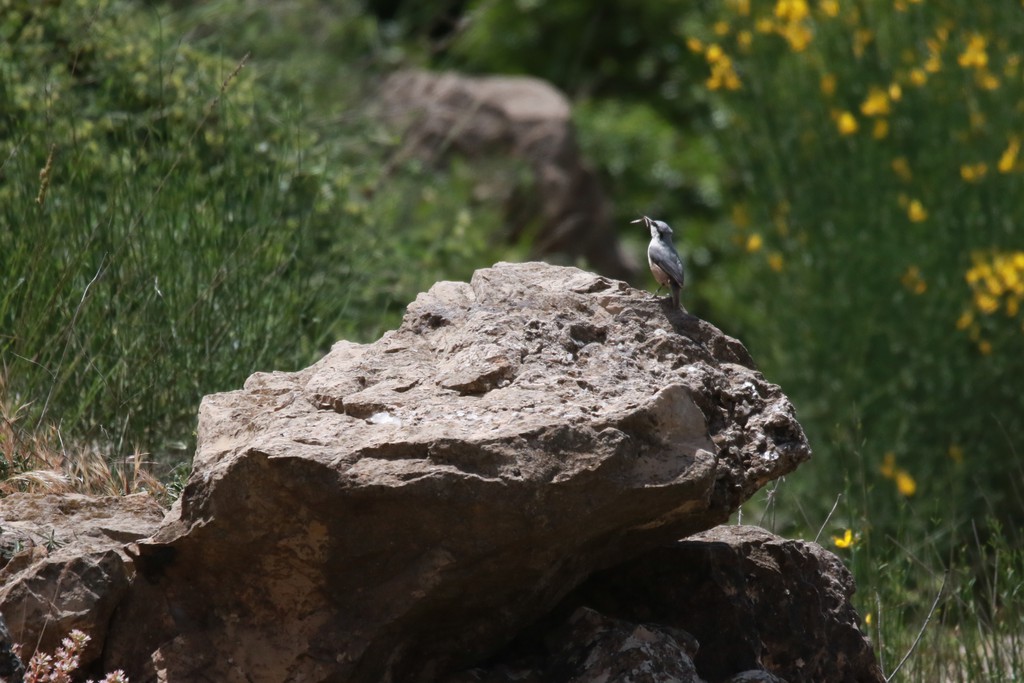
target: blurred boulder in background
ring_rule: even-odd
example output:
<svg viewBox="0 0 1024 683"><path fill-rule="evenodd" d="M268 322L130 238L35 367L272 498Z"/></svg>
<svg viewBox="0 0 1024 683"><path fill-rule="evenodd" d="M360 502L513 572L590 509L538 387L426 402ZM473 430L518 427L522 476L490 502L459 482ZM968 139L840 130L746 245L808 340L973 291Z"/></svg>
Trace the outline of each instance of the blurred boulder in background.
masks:
<svg viewBox="0 0 1024 683"><path fill-rule="evenodd" d="M571 259L584 258L591 267L607 276L630 280L638 271L636 259L625 253L611 224L612 208L593 169L584 160L577 145L568 98L551 84L536 78L508 76L475 77L451 72L436 73L422 70L402 70L387 77L377 94L380 115L400 131L404 141L398 159L413 157L437 164L456 154L478 165L490 159L505 157L525 163L532 173L532 186L525 193L514 173L481 174L478 192L504 203L513 241L537 223L531 238L532 253L537 257L558 254Z"/></svg>

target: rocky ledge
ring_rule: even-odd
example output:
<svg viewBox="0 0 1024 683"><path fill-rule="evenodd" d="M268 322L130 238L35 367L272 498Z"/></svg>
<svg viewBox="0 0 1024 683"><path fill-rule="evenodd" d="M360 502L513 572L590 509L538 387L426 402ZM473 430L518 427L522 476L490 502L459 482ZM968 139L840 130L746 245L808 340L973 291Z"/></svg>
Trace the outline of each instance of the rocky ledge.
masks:
<svg viewBox="0 0 1024 683"><path fill-rule="evenodd" d="M127 669L133 681L390 681L497 680L516 667L532 680L594 680L598 641L615 651L619 631L653 651L666 646L678 672L646 674L655 655L636 650L633 673L604 680L719 681L737 675L788 676L788 680L880 680L848 602L853 584L839 562L820 549L777 551L778 558L813 556L816 560L774 562L806 594L816 595L806 627L844 639L813 639L784 651L769 637L771 610L704 622L672 618L661 607L689 610L679 599L635 594L634 611L603 603L586 590L607 573L639 566L687 575L695 592L721 611L703 580L714 570L720 539L683 541L707 545L707 552L686 554L677 541L721 524L763 484L792 471L811 454L787 397L759 374L743 346L711 325L626 284L567 267L504 263L477 272L469 283L440 282L410 304L402 325L370 345L339 342L324 359L299 373L257 373L238 391L207 396L200 407L199 442L191 477L180 499L147 539L127 539L119 555L126 567L94 667ZM736 537L732 563L790 542L723 526ZM724 624L748 645L742 657L723 657L716 625ZM9 622L17 608L9 599L28 567L6 577L0 607ZM787 603L765 586L743 604ZM546 650L520 645L550 626ZM583 632L582 651L556 637ZM563 654L580 665L572 672L554 661ZM60 605L59 591L46 604Z"/></svg>

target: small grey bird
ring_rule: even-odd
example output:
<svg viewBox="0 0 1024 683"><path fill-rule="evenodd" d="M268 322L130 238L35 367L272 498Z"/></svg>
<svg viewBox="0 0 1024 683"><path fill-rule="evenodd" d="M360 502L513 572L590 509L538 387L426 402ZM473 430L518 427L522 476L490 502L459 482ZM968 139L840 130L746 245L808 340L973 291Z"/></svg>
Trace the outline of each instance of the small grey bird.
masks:
<svg viewBox="0 0 1024 683"><path fill-rule="evenodd" d="M649 267L659 285L659 291L666 286L670 287L672 304L675 309L680 307L680 293L684 283L684 275L681 260L674 246L672 237L673 232L669 225L662 221L643 216L631 223L643 223L650 230L651 238L647 251Z"/></svg>

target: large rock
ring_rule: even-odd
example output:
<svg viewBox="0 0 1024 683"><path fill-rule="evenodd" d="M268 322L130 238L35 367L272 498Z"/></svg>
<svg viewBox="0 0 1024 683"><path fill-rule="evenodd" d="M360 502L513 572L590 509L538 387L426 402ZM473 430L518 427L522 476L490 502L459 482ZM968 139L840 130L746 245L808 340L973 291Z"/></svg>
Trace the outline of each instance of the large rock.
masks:
<svg viewBox="0 0 1024 683"><path fill-rule="evenodd" d="M576 269L535 264L502 264L477 272L470 283L440 282L410 305L402 325L373 344L338 343L320 363L296 373L254 374L242 390L205 397L200 409L199 443L190 480L167 525L133 549L140 575L114 616L104 666L128 668L133 680L302 681L431 681L493 653L591 573L722 522L765 482L789 472L811 455L789 401L757 372L743 346L704 321L669 308L650 294Z"/></svg>
<svg viewBox="0 0 1024 683"><path fill-rule="evenodd" d="M576 142L569 99L549 83L536 78L511 76L472 76L450 72L437 73L418 70L403 70L390 75L378 90L377 99L380 115L401 131L404 140L401 154L435 162L456 154L483 168L489 167L484 160L495 157L519 160L529 166L535 183L528 193L516 193L520 181L516 173L478 174L480 193L505 203L514 241L528 225L539 222L540 228L531 238L533 252L537 257L557 253L586 258L589 264L607 276L628 279L638 274L638 261L623 251L612 225L612 208L593 169L584 161Z"/></svg>
<svg viewBox="0 0 1024 683"><path fill-rule="evenodd" d="M148 494L97 497L77 494L35 494L19 493L0 498L0 609L14 642L21 644L23 661L28 661L37 648L52 653L72 629L81 629L93 638L82 654L81 663L85 668L99 658L111 615L127 589L133 571L130 560L123 552L124 545L156 532L165 510Z"/></svg>

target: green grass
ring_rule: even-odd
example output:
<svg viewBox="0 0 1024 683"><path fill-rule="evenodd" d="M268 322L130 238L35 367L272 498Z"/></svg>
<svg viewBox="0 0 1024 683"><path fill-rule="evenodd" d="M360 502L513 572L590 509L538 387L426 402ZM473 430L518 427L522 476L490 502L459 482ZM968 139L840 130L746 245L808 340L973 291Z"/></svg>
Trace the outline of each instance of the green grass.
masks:
<svg viewBox="0 0 1024 683"><path fill-rule="evenodd" d="M141 449L170 464L187 457L193 444L194 416L202 394L238 387L255 370L294 370L313 362L338 338L371 339L398 323L405 303L438 279L464 277L503 254L486 233L495 211L472 201L472 172L457 163L444 171L391 160L397 141L357 107L366 75L355 66L334 72L340 79L332 111L307 111L290 95L305 82L301 59L284 63L227 53L215 38L182 43L174 17L160 17L127 1L37 6L27 2L6 20L13 39L0 56L0 92L12 95L0 115L0 279L0 359L6 403L23 412L26 430L54 427L71 442L107 444L114 455Z"/></svg>
<svg viewBox="0 0 1024 683"><path fill-rule="evenodd" d="M798 480L816 465L813 460L802 469L771 485L743 507L736 521L760 525L793 538L815 541L840 556L850 569L858 586L853 601L861 617L860 629L872 640L881 670L891 680L921 682L1019 681L1024 674L1024 612L1021 608L1024 585L1024 548L1018 530L1004 528L991 516L968 529L966 534L948 519L935 516L924 526L912 504L906 501L897 508L895 521L885 509L884 518L876 519L864 491L874 477L850 480L846 488L829 499L829 512L816 517L819 499L808 505L805 487Z"/></svg>
<svg viewBox="0 0 1024 683"><path fill-rule="evenodd" d="M918 681L1017 681L1024 673L1024 659L1021 654L1024 643L1024 618L1019 607L1023 587L1024 553L1000 534L992 534L987 542L977 540L941 557L925 539L888 537L868 540L860 550L855 543L848 558L859 584L858 606L862 615L871 615L865 630L873 639L884 672L889 676L906 657L899 680Z"/></svg>

